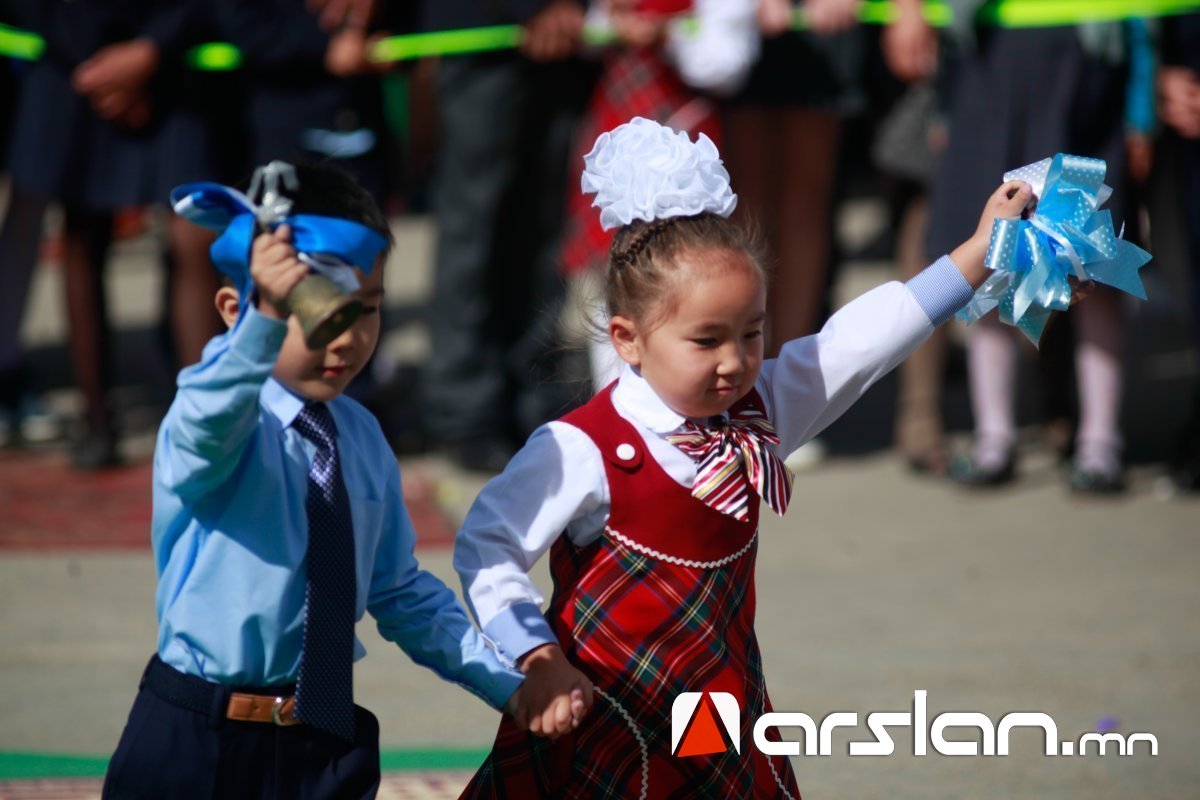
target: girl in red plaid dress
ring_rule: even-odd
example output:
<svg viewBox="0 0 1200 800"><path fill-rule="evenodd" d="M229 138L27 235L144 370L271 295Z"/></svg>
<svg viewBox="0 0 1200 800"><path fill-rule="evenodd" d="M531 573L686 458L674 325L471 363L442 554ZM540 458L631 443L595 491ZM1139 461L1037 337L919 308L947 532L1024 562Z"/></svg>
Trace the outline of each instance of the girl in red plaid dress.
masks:
<svg viewBox="0 0 1200 800"><path fill-rule="evenodd" d="M975 236L907 283L886 283L843 307L817 335L787 343L778 359L762 359L767 279L748 231L727 219L737 201L714 146L640 118L602 135L585 159L584 190L595 193L603 226L616 229L607 274L608 335L626 367L617 380L580 409L537 430L503 473L484 488L460 531L453 558L473 612L502 655L514 661L527 676L515 714L503 719L493 750L462 796L469 798L795 798L799 795L789 761L760 753L749 740L756 719L770 710L753 623L759 498L781 514L790 496L792 479L779 459L830 423L969 299L987 274L983 264L994 216L1018 214L1031 197L1028 185L1012 181L992 195ZM672 732L672 703L683 692L720 692L736 700L743 741L681 745ZM527 571L549 550L554 589L547 611Z"/></svg>

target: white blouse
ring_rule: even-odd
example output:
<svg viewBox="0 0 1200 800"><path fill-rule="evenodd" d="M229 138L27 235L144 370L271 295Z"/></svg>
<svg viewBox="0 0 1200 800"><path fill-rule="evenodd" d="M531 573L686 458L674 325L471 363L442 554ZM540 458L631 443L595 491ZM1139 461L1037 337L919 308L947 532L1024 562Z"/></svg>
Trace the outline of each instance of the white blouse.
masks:
<svg viewBox="0 0 1200 800"><path fill-rule="evenodd" d="M561 534L580 547L600 538L608 519L610 496L602 454L590 438L575 426L556 420L538 428L502 472L482 489L458 533L453 557L469 608L502 655L512 660L554 637L539 610L544 599L527 574ZM906 284L891 281L870 291L838 310L817 334L785 343L778 358L765 361L755 384L781 442L777 453L785 457L837 419L873 384L917 348L939 324L971 298L971 288L947 256ZM696 475L695 462L665 438L680 429L686 419L667 406L635 369L626 366L611 396L616 412L634 426L650 454L675 481L689 489Z"/></svg>

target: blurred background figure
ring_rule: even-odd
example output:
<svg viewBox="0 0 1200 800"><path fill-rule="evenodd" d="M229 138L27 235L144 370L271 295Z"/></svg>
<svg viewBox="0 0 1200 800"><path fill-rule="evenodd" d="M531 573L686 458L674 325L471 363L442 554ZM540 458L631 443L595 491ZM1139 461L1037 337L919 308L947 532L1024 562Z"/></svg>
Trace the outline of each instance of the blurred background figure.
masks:
<svg viewBox="0 0 1200 800"><path fill-rule="evenodd" d="M380 77L385 67L367 60L368 43L380 34L381 25L393 31L411 27L416 10L412 4L380 3L369 0L219 0L221 36L234 44L245 54L236 95L229 100L238 111L238 127L243 132L236 175L245 183L255 168L275 160L304 165L329 164L350 174L375 200L379 207L387 209L395 173L384 108L384 97ZM385 419L378 402L378 386L373 368L362 369L346 392Z"/></svg>
<svg viewBox="0 0 1200 800"><path fill-rule="evenodd" d="M789 0L759 0L757 12L762 39L762 52L743 90L731 99L726 117L725 159L739 197L738 213L757 220L765 232L773 271L768 313L766 357L775 357L783 343L818 331L828 314L833 264L833 214L839 150L845 116L864 109L863 73L865 45L857 20L858 0L806 0L798 6L806 14L809 30L792 31L795 9ZM821 458L824 447L814 439L787 459L794 470Z"/></svg>
<svg viewBox="0 0 1200 800"><path fill-rule="evenodd" d="M1176 147L1182 157L1184 198L1190 278L1190 295L1195 352L1200 353L1200 13L1164 19L1162 41L1162 66L1158 79L1160 117L1168 130L1168 145ZM1200 491L1200 375L1193 389L1190 418L1179 438L1179 447L1172 466L1172 477L1178 487L1187 491Z"/></svg>
<svg viewBox="0 0 1200 800"><path fill-rule="evenodd" d="M591 206L591 197L579 192L579 174L585 157L600 134L639 115L686 133L693 139L702 132L722 148L721 100L741 88L760 50L756 19L757 0L612 0L591 5L587 24L614 27L620 38L618 46L597 51L601 70L595 89L575 133L565 189L568 212L560 265L568 276L588 275L603 281L613 234L600 228L598 211ZM588 310L593 332L589 339L593 386L597 391L616 379L623 364L608 341L606 312L597 298ZM696 20L695 26L684 30L672 23L682 13ZM598 298L603 293L587 289L588 296Z"/></svg>
<svg viewBox="0 0 1200 800"><path fill-rule="evenodd" d="M438 67L439 148L432 192L437 231L433 295L429 315L432 351L424 376L425 420L430 437L459 467L498 472L534 427L561 414L578 395L561 376L565 352L559 345L558 326L566 285L556 270L564 215L569 149L575 125L590 94L595 69L576 57L585 10L578 0L427 0L423 6L423 26L432 31L517 22L525 27L525 40L519 53L503 52L442 58Z"/></svg>
<svg viewBox="0 0 1200 800"><path fill-rule="evenodd" d="M759 0L757 16L763 40L761 54L743 90L732 98L727 112L726 160L739 195L739 212L760 220L766 232L774 263L773 300L769 305L767 356L775 356L784 342L818 331L827 313L827 295L832 254L832 214L839 144L844 116L862 110L866 101L862 83L865 45L857 25L858 0L808 0L799 6L807 15L809 31L791 31L794 9L789 0Z"/></svg>
<svg viewBox="0 0 1200 800"><path fill-rule="evenodd" d="M209 94L202 73L184 68L186 46L208 38L203 7L197 0L104 2L83 0L74 3L34 2L28 8L30 26L46 40L45 54L29 68L15 106L14 127L8 161L15 195L62 203L64 217L65 280L71 364L85 402L84 429L72 449L72 463L79 468L102 467L119 461L117 424L109 395L112 383L110 336L103 272L113 234L113 214L117 209L163 202L174 185L220 174ZM211 236L173 217L168 223L169 319L175 356L180 365L197 361L204 342L219 329L219 321L208 300L218 284L206 252ZM27 271L37 249L26 244L9 251L26 260L10 269ZM29 215L32 206L17 203L16 211Z"/></svg>
<svg viewBox="0 0 1200 800"><path fill-rule="evenodd" d="M0 221L0 446L26 444L52 440L60 434L60 426L56 417L47 411L34 385L31 366L27 361L19 336L42 234L42 222L46 206L44 200L14 187L9 183L6 187L6 201ZM2 59L0 63L0 108L7 110L0 120L0 153L7 153L14 122L14 113L20 83L31 67L28 63L17 59ZM32 21L11 3L0 3L0 13L5 22L27 27Z"/></svg>
<svg viewBox="0 0 1200 800"><path fill-rule="evenodd" d="M1152 71L1130 68L1150 55L1144 21L1132 21L1074 27L1012 29L968 27L958 31L961 52L952 63L948 144L933 187L928 253L948 252L956 240L971 229L962 198L986 196L987 190L1005 171L1062 152L1105 159L1108 168L1106 181L1116 190L1110 204L1117 227L1130 217L1128 167L1137 166L1142 181L1149 166L1139 140L1127 144L1127 131L1144 132L1153 126ZM1116 291L1100 287L1068 314L1074 325L1080 415L1069 485L1080 492L1110 493L1123 490L1122 439L1119 429L1123 332L1122 302ZM968 364L975 431L969 454L951 465L952 478L972 486L996 486L1013 479L1017 452L1014 400L1017 356L1017 331L1001 324L993 313L971 328L968 340ZM977 3L955 3L956 19L971 21ZM1127 160L1127 145L1141 159Z"/></svg>
<svg viewBox="0 0 1200 800"><path fill-rule="evenodd" d="M352 175L382 206L387 199L389 168L379 68L366 59L368 34L376 13L374 3L317 3L304 0L221 0L222 37L238 46L244 55L241 86L241 124L246 136L240 171L248 176L255 167L277 159L300 164L329 163Z"/></svg>
<svg viewBox="0 0 1200 800"><path fill-rule="evenodd" d="M922 18L921 0L897 0L898 17L883 30L880 41L884 61L893 76L905 86L880 124L872 149L872 160L885 178L886 193L892 197L893 217L897 219L894 257L898 279L909 280L931 261L924 245L928 227L928 189L932 181L936 156L945 145L945 123L940 117L935 79L939 55L939 34ZM914 472L938 476L946 474L949 464L941 405L949 329L943 325L900 366L895 422L895 444Z"/></svg>

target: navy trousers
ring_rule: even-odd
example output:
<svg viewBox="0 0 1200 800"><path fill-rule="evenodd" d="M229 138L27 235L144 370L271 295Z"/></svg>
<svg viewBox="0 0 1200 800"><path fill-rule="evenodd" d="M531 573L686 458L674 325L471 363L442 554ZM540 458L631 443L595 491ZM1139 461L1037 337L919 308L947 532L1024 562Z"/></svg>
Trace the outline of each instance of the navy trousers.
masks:
<svg viewBox="0 0 1200 800"><path fill-rule="evenodd" d="M375 798L380 782L379 730L377 717L356 705L356 741L349 742L303 724L284 727L263 723L228 720L223 713L233 688L218 686L173 670L154 657L148 667L104 783L103 796L106 800L122 798L187 800L205 798L224 800L278 798L309 800ZM208 710L198 710L205 693L209 696ZM146 679L153 672L160 680ZM163 690L164 683L177 691ZM274 692L251 690L264 695Z"/></svg>

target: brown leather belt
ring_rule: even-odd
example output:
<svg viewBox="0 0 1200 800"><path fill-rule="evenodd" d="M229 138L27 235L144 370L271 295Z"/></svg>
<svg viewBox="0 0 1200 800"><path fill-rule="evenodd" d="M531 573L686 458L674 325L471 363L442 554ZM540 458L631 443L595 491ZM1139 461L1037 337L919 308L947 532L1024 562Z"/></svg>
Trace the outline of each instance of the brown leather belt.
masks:
<svg viewBox="0 0 1200 800"><path fill-rule="evenodd" d="M232 691L194 676L185 674L162 662L157 656L152 657L143 675L142 686L148 689L165 702L205 715L222 715L231 720L289 726L301 724L294 714L294 685L257 689L253 691ZM221 700L228 694L228 702Z"/></svg>
<svg viewBox="0 0 1200 800"><path fill-rule="evenodd" d="M226 718L233 720L263 723L270 723L281 726L299 725L301 721L294 717L295 696L268 696L234 692L230 696L226 711Z"/></svg>

